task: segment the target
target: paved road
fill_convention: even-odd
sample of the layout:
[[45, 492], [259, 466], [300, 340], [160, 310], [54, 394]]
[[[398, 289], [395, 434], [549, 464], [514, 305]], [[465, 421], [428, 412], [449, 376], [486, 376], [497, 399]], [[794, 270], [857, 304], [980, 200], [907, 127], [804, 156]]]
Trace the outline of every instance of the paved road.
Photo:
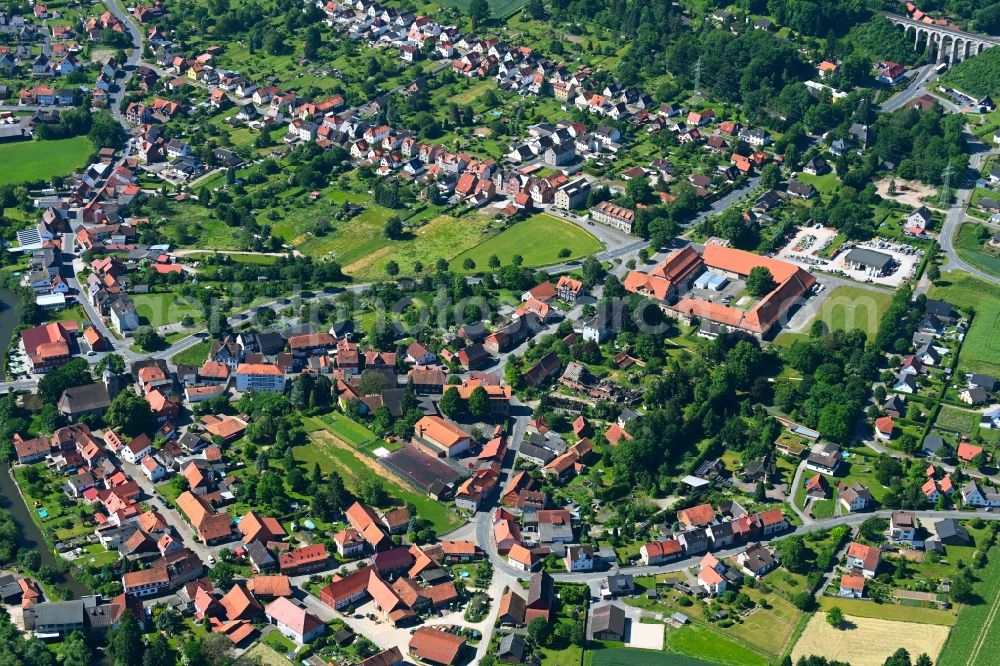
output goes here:
[[[806, 467], [806, 461], [802, 460], [796, 469], [789, 492], [788, 500], [787, 504], [796, 514], [804, 524], [811, 524], [814, 520], [795, 505], [794, 498], [797, 493], [804, 492], [802, 480]], [[808, 504], [803, 505], [808, 507]]]
[[126, 462], [120, 461], [122, 469], [138, 484], [144, 493], [151, 498], [156, 498], [151, 504], [182, 539], [185, 546], [198, 555], [201, 560], [207, 564], [209, 557], [213, 555], [212, 549], [200, 542], [192, 526], [175, 510], [171, 508], [162, 500], [157, 492], [153, 483], [143, 473], [140, 467]]
[[[867, 513], [851, 514], [834, 518], [819, 520], [778, 536], [771, 541], [778, 541], [793, 535], [801, 535], [843, 525], [856, 526], [873, 516], [888, 518], [893, 511], [885, 510]], [[652, 567], [638, 566], [620, 567], [618, 573], [647, 576], [680, 571], [695, 565], [702, 556], [697, 555], [665, 565]], [[936, 520], [951, 518], [966, 519], [977, 517], [987, 520], [1000, 520], [1000, 514], [995, 513], [955, 511], [915, 511], [917, 518]], [[557, 573], [552, 575], [554, 579], [561, 582], [589, 583], [607, 576], [607, 572], [583, 572], [579, 573]], [[745, 546], [714, 552], [719, 559], [733, 556], [744, 550]], [[511, 570], [513, 574], [520, 578], [528, 578], [528, 574]]]
[[965, 262], [958, 254], [954, 246], [954, 238], [962, 224], [966, 219], [966, 207], [970, 199], [975, 181], [987, 158], [992, 155], [1000, 154], [1000, 148], [987, 148], [966, 128], [966, 138], [970, 146], [974, 151], [970, 159], [969, 170], [962, 175], [960, 188], [956, 193], [955, 203], [948, 211], [939, 236], [939, 243], [947, 259], [946, 263], [941, 267], [943, 271], [957, 268], [989, 282], [1000, 285], [1000, 277], [985, 272]]
[[891, 97], [882, 104], [881, 108], [883, 112], [890, 112], [902, 107], [913, 99], [927, 92], [926, 88], [926, 84], [935, 78], [934, 69], [935, 65], [929, 64], [915, 70], [916, 74], [911, 77], [909, 85], [902, 91]]
[[127, 126], [122, 115], [121, 109], [130, 72], [138, 67], [141, 61], [143, 38], [141, 30], [134, 21], [133, 17], [115, 0], [103, 0], [103, 3], [109, 11], [124, 24], [131, 38], [133, 47], [127, 53], [127, 59], [125, 64], [126, 72], [125, 76], [121, 81], [116, 91], [111, 94], [111, 111], [116, 120], [128, 130]]

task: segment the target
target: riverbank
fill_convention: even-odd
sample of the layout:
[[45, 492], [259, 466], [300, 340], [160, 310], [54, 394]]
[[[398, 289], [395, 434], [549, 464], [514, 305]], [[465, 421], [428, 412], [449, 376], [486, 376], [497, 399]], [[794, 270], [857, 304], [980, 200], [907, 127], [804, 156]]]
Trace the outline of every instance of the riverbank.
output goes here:
[[0, 357], [0, 377], [7, 377], [7, 365], [10, 351], [14, 342], [14, 332], [19, 323], [18, 304], [18, 297], [6, 287], [0, 286], [0, 349], [2, 349], [2, 357]]
[[48, 597], [54, 599], [63, 597], [56, 588], [68, 590], [72, 596], [77, 598], [93, 593], [89, 589], [69, 573], [69, 563], [53, 553], [53, 546], [45, 538], [40, 525], [33, 517], [31, 508], [14, 478], [13, 471], [9, 464], [3, 462], [0, 466], [0, 508], [8, 510], [20, 528], [21, 538], [18, 545], [21, 549], [34, 550], [39, 553], [42, 565], [50, 568], [57, 573], [54, 582], [49, 584], [39, 581]]

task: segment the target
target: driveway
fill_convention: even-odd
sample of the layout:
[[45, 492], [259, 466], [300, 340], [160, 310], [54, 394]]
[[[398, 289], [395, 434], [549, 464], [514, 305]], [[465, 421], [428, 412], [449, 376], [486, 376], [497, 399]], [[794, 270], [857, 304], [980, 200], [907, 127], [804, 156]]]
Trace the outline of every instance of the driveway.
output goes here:
[[169, 506], [160, 496], [156, 490], [154, 485], [143, 473], [139, 466], [121, 461], [121, 467], [140, 487], [146, 495], [153, 499], [150, 503], [182, 539], [185, 546], [198, 555], [201, 560], [207, 565], [209, 556], [213, 555], [212, 549], [200, 542], [193, 528], [183, 517], [180, 513]]

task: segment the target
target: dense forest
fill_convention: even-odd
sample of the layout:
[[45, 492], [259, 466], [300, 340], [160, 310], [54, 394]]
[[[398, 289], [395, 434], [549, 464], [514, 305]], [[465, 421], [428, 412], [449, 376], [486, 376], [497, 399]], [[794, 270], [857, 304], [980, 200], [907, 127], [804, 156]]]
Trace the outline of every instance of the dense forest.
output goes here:
[[963, 130], [965, 118], [958, 114], [945, 114], [939, 107], [923, 113], [912, 109], [902, 109], [880, 116], [875, 127], [876, 139], [874, 149], [879, 158], [897, 165], [896, 175], [906, 179], [915, 178], [932, 185], [941, 185], [949, 163], [955, 169], [961, 169], [967, 162], [967, 150]]
[[942, 83], [952, 86], [968, 94], [979, 96], [991, 95], [995, 97], [1000, 95], [1000, 48], [991, 48], [973, 58], [957, 64], [941, 79]]

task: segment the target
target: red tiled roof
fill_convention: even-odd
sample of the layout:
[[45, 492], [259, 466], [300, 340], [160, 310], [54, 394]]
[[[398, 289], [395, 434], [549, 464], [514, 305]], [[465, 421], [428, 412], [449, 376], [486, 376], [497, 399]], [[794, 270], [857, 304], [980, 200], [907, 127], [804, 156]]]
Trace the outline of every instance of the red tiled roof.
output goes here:
[[715, 517], [715, 509], [708, 503], [681, 510], [677, 512], [677, 516], [678, 520], [686, 525], [692, 525], [696, 526], [705, 525], [711, 522]]
[[425, 661], [446, 665], [454, 663], [466, 641], [463, 637], [443, 631], [429, 627], [418, 627], [414, 633], [409, 643], [409, 651], [421, 659]]

